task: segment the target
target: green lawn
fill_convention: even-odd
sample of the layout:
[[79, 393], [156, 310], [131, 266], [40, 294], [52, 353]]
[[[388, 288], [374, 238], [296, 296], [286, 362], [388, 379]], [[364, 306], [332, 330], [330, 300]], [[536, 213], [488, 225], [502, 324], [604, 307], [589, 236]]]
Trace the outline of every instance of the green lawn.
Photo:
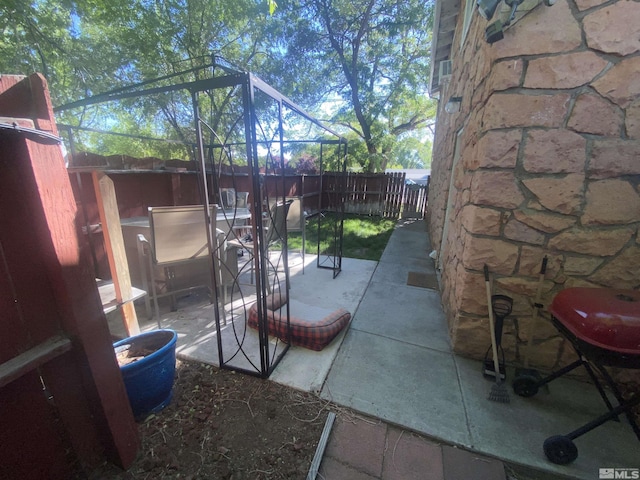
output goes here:
[[[378, 261], [396, 224], [395, 220], [385, 219], [380, 217], [349, 214], [345, 214], [343, 230], [343, 257], [372, 260]], [[306, 222], [306, 250], [314, 255], [317, 251], [318, 225], [318, 216], [314, 216]], [[321, 219], [321, 251], [329, 250], [334, 229], [337, 225], [332, 216], [326, 216]], [[289, 249], [294, 251], [301, 249], [301, 233], [292, 231], [289, 235]]]

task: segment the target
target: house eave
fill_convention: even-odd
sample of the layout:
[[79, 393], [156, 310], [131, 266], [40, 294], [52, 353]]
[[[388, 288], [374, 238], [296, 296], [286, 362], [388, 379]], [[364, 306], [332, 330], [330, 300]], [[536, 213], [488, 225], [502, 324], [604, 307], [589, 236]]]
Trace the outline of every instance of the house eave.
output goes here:
[[457, 19], [460, 9], [460, 0], [436, 0], [431, 57], [431, 66], [429, 88], [429, 92], [432, 97], [436, 97], [440, 89], [439, 66], [441, 61], [450, 59]]

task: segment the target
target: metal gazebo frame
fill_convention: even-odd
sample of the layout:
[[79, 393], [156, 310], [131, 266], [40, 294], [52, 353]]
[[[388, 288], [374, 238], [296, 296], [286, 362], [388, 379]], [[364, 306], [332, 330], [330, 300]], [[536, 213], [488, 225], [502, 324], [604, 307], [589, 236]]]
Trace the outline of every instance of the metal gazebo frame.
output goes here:
[[[287, 260], [287, 230], [281, 233], [282, 253], [275, 266], [270, 258], [265, 240], [263, 224], [269, 222], [270, 206], [275, 200], [285, 202], [285, 152], [294, 143], [320, 143], [320, 174], [324, 173], [325, 157], [332, 155], [337, 158], [346, 179], [347, 140], [323, 125], [291, 100], [251, 73], [237, 70], [214, 60], [212, 64], [115, 90], [57, 107], [54, 111], [62, 111], [94, 105], [186, 90], [191, 96], [195, 132], [194, 157], [197, 161], [200, 190], [206, 223], [211, 226], [210, 209], [212, 193], [216, 193], [221, 172], [237, 172], [239, 164], [236, 157], [246, 160], [251, 191], [249, 195], [253, 221], [251, 228], [255, 274], [255, 302], [258, 318], [258, 356], [247, 340], [246, 322], [231, 321], [231, 326], [226, 325], [226, 310], [223, 310], [224, 324], [221, 318], [218, 278], [210, 267], [211, 284], [215, 293], [215, 319], [218, 344], [218, 356], [221, 367], [263, 377], [269, 377], [288, 349], [290, 342], [270, 339], [267, 318], [268, 296], [279, 292], [284, 295], [287, 323], [290, 329], [288, 289], [289, 285], [289, 270]], [[333, 185], [330, 192], [320, 195], [318, 203], [318, 254], [317, 267], [332, 269], [334, 278], [340, 273], [342, 256], [342, 219], [344, 211], [344, 185]], [[200, 94], [227, 88], [229, 96], [241, 102], [241, 117], [231, 124], [231, 129], [243, 130], [244, 141], [231, 141], [232, 133], [219, 134], [207, 123], [201, 112]], [[286, 118], [293, 117], [325, 137], [301, 140], [287, 138], [285, 128]], [[179, 76], [211, 68], [213, 72], [210, 78], [153, 87], [156, 82], [167, 82]], [[264, 187], [265, 176], [277, 177], [282, 184], [282, 196], [269, 199]], [[271, 125], [272, 138], [267, 138], [265, 126], [261, 122], [265, 118], [260, 108], [270, 104], [275, 112], [275, 127]], [[248, 318], [245, 295], [240, 292], [242, 306], [238, 308], [231, 301], [230, 314], [232, 319]], [[209, 258], [223, 253], [211, 229], [207, 227]], [[328, 222], [331, 235], [328, 247], [320, 247], [320, 230]], [[239, 288], [242, 269], [233, 280], [232, 292]], [[72, 132], [76, 127], [67, 125], [72, 151], [74, 146]], [[245, 151], [239, 155], [232, 153], [243, 146]], [[217, 68], [222, 70], [223, 76], [214, 76]], [[334, 154], [328, 152], [329, 147], [334, 147]], [[211, 141], [204, 141], [207, 134]], [[232, 221], [236, 213], [231, 213]]]

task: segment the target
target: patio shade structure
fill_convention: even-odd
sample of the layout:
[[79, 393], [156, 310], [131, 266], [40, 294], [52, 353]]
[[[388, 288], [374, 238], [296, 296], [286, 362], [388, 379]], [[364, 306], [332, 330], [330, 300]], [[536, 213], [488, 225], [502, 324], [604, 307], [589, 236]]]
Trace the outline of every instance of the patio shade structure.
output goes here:
[[[290, 342], [270, 340], [266, 317], [268, 292], [289, 290], [289, 278], [286, 229], [283, 233], [281, 255], [268, 255], [265, 234], [270, 223], [270, 204], [284, 202], [291, 193], [286, 181], [286, 161], [293, 154], [309, 149], [318, 156], [320, 173], [324, 173], [328, 165], [338, 166], [339, 175], [318, 198], [313, 210], [319, 215], [317, 254], [317, 267], [333, 269], [334, 277], [340, 273], [342, 253], [342, 221], [344, 210], [347, 141], [337, 133], [326, 127], [299, 106], [253, 74], [239, 70], [214, 57], [210, 64], [73, 102], [56, 108], [55, 112], [65, 112], [67, 118], [76, 109], [95, 109], [95, 118], [102, 116], [104, 125], [113, 126], [115, 115], [109, 113], [109, 108], [115, 108], [121, 115], [128, 110], [135, 111], [143, 104], [180, 105], [172, 122], [181, 139], [143, 137], [108, 128], [88, 128], [82, 125], [61, 125], [61, 130], [67, 131], [70, 148], [74, 152], [77, 137], [87, 132], [118, 135], [151, 142], [169, 141], [184, 149], [188, 158], [198, 164], [198, 188], [206, 223], [211, 224], [208, 211], [211, 204], [223, 204], [220, 192], [223, 186], [238, 190], [238, 179], [244, 176], [242, 184], [249, 185], [248, 200], [252, 216], [250, 230], [255, 284], [239, 288], [249, 267], [241, 265], [233, 283], [237, 298], [228, 305], [220, 305], [221, 299], [216, 295], [215, 321], [220, 366], [267, 378], [286, 352]], [[258, 342], [254, 342], [245, 322], [249, 306], [256, 303], [259, 317]], [[235, 208], [225, 209], [228, 240], [235, 239], [238, 224]], [[223, 252], [214, 232], [209, 231], [208, 246], [210, 255], [226, 255], [235, 253]], [[226, 308], [227, 317], [238, 320], [223, 328], [219, 308]], [[211, 285], [214, 292], [218, 290], [216, 275], [211, 272]], [[289, 316], [288, 299], [282, 309]]]

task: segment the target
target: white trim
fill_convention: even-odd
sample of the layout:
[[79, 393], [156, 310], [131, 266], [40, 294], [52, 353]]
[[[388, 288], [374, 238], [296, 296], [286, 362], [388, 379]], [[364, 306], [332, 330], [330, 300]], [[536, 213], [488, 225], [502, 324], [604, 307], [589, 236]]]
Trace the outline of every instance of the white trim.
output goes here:
[[452, 222], [451, 215], [454, 205], [455, 197], [455, 171], [458, 165], [461, 155], [461, 143], [464, 127], [458, 130], [456, 134], [452, 164], [450, 173], [449, 186], [444, 222], [440, 244], [440, 253], [438, 256], [438, 269], [442, 272], [443, 266], [444, 258], [450, 242], [448, 241], [449, 231], [449, 224]]
[[476, 6], [476, 0], [465, 0], [464, 15], [463, 20], [462, 37], [460, 41], [460, 49], [461, 51], [466, 40], [470, 26], [472, 17]]
[[440, 61], [439, 66], [439, 73], [438, 77], [439, 81], [439, 86], [440, 86], [451, 78], [452, 70], [452, 61], [448, 59]]

